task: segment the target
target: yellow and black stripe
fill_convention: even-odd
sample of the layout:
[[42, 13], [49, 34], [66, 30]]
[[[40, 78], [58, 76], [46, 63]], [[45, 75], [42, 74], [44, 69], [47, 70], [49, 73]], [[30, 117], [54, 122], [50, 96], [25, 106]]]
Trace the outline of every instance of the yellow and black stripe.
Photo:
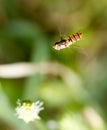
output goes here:
[[67, 40], [73, 43], [81, 39], [82, 35], [82, 33], [77, 33], [75, 34], [71, 34], [68, 38]]

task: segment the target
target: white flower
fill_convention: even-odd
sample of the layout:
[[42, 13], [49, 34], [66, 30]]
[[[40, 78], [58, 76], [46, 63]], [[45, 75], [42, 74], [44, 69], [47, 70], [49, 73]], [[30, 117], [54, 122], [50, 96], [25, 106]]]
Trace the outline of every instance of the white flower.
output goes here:
[[40, 119], [39, 115], [38, 115], [40, 111], [44, 109], [42, 106], [43, 104], [44, 103], [39, 101], [35, 102], [32, 102], [28, 100], [20, 101], [19, 99], [17, 102], [18, 105], [15, 110], [16, 110], [16, 113], [19, 119], [23, 119], [26, 123], [30, 123], [28, 122], [33, 121], [36, 119]]

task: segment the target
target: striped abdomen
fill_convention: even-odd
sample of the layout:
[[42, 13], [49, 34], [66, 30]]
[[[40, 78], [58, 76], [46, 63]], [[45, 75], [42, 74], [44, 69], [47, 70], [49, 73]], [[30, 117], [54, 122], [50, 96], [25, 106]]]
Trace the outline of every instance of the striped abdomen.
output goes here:
[[72, 34], [68, 37], [67, 41], [70, 42], [74, 43], [75, 42], [76, 42], [82, 38], [82, 33], [75, 33], [77, 34]]

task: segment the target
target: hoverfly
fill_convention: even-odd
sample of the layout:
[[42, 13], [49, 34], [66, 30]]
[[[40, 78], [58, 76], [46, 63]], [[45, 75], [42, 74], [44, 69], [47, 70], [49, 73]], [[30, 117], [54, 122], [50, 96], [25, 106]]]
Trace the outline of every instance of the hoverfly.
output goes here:
[[77, 34], [72, 34], [67, 38], [65, 39], [61, 38], [61, 39], [58, 43], [57, 41], [53, 47], [55, 50], [59, 50], [70, 47], [71, 45], [78, 41], [82, 38], [82, 33], [75, 33]]

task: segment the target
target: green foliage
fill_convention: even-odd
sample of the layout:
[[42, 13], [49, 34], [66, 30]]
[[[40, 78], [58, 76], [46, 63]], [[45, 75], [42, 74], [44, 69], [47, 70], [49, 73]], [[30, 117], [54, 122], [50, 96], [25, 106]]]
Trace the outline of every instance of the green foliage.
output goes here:
[[[106, 124], [107, 118], [106, 119], [107, 113], [107, 68], [107, 37], [106, 39], [107, 31], [107, 0], [98, 1], [88, 0], [87, 1], [83, 0], [74, 0], [68, 1], [64, 0], [56, 1], [57, 0], [51, 1], [47, 0], [43, 1], [35, 0], [2, 0], [0, 3], [0, 67], [5, 64], [10, 64], [22, 62], [27, 62], [36, 66], [31, 67], [34, 69], [34, 73], [24, 76], [16, 78], [14, 77], [10, 78], [1, 76], [2, 72], [0, 69], [0, 84], [0, 130], [6, 130], [4, 129], [13, 130], [36, 130], [34, 129], [41, 130], [106, 130], [107, 128]], [[17, 99], [26, 99], [34, 101], [38, 100], [42, 100], [44, 103], [44, 110], [40, 114], [41, 120], [26, 124], [21, 120], [17, 119], [15, 112], [16, 103]], [[75, 45], [60, 51], [55, 51], [52, 47], [54, 43], [60, 40], [61, 29], [66, 37], [70, 34], [78, 32], [82, 32], [83, 36], [82, 40], [74, 44]], [[14, 68], [10, 71], [15, 73]], [[38, 66], [39, 63], [43, 63], [42, 65]]]

